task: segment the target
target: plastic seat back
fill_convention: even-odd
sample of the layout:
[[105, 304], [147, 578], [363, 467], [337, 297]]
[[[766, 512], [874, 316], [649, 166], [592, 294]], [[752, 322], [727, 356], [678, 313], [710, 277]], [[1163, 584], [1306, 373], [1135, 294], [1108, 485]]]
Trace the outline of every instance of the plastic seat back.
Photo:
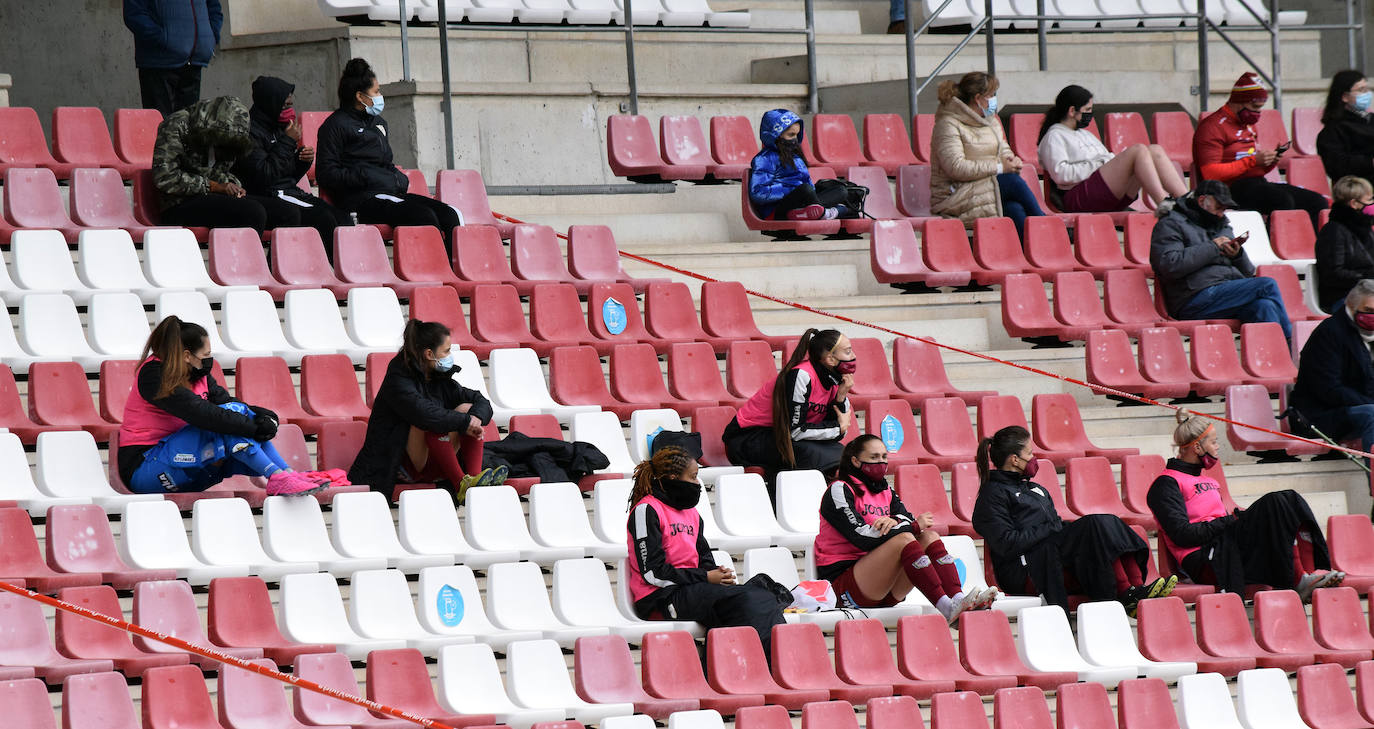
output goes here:
[[1075, 327], [1103, 327], [1109, 324], [1096, 283], [1091, 274], [1083, 271], [1056, 273], [1054, 277], [1054, 296], [1053, 309], [1057, 319], [1067, 325]]
[[627, 177], [658, 174], [664, 166], [648, 118], [643, 116], [619, 114], [610, 116], [607, 120], [607, 141], [608, 161], [613, 173], [618, 176]]
[[751, 120], [744, 116], [712, 116], [709, 126], [712, 156], [718, 164], [732, 164], [748, 166], [759, 149], [759, 144]]
[[863, 121], [864, 137], [864, 153], [867, 159], [892, 171], [902, 165], [914, 165], [919, 163], [913, 152], [906, 126], [900, 114], [866, 114]]
[[704, 283], [701, 288], [701, 317], [703, 328], [712, 336], [734, 339], [765, 339], [755, 323], [744, 287], [738, 282], [726, 281]]
[[1128, 268], [1107, 271], [1105, 275], [1103, 294], [1103, 303], [1105, 312], [1112, 321], [1124, 324], [1140, 324], [1148, 326], [1159, 322], [1162, 318], [1156, 309], [1148, 284], [1144, 270]]
[[[79, 729], [83, 727], [98, 726], [108, 729], [141, 729], [139, 717], [134, 707], [125, 675], [113, 672], [101, 672], [68, 676], [63, 682], [61, 715], [63, 729]], [[41, 696], [45, 711], [51, 714], [51, 704], [44, 687]]]
[[668, 363], [668, 384], [671, 395], [684, 400], [727, 401], [734, 399], [726, 390], [720, 375], [720, 368], [711, 345], [704, 342], [683, 342], [673, 344], [669, 350]]
[[1297, 696], [1298, 708], [1303, 720], [1311, 727], [1364, 726], [1368, 724], [1360, 716], [1343, 667], [1334, 663], [1324, 663], [1316, 665], [1303, 665], [1297, 671]]
[[992, 271], [1002, 271], [1012, 273], [1020, 273], [1030, 268], [1022, 252], [1022, 245], [1015, 228], [1010, 218], [994, 217], [996, 218], [979, 218], [974, 222], [973, 233], [973, 250], [975, 259], [985, 269]]
[[679, 282], [651, 283], [646, 289], [644, 311], [645, 324], [649, 332], [658, 338], [680, 340], [706, 340], [707, 336], [697, 318], [696, 308], [693, 303], [691, 293], [686, 284]]
[[1066, 473], [1067, 506], [1076, 513], [1083, 515], [1099, 513], [1125, 515], [1125, 510], [1116, 487], [1116, 480], [1112, 473], [1110, 461], [1103, 457], [1085, 457], [1070, 459]]
[[220, 729], [200, 667], [187, 665], [153, 668], [143, 674], [142, 698], [143, 729]]
[[804, 705], [802, 713], [802, 729], [858, 729], [858, 723], [854, 711], [854, 707], [847, 701], [834, 700], [825, 702], [814, 702]]
[[1280, 653], [1315, 653], [1324, 650], [1313, 637], [1306, 610], [1297, 593], [1291, 590], [1265, 590], [1254, 594], [1254, 634], [1259, 645], [1269, 651]]
[[732, 341], [727, 349], [726, 364], [726, 386], [732, 395], [742, 398], [750, 398], [762, 387], [771, 386], [778, 377], [778, 366], [771, 349], [767, 343], [758, 341]]
[[1304, 726], [1303, 720], [1299, 715], [1286, 673], [1280, 668], [1263, 668], [1243, 671], [1238, 676], [1238, 695], [1236, 699], [1238, 717], [1245, 727], [1285, 726]]
[[1241, 349], [1243, 364], [1246, 371], [1254, 377], [1293, 380], [1297, 377], [1297, 368], [1290, 355], [1288, 342], [1283, 336], [1282, 328], [1276, 322], [1255, 322], [1243, 324], [1241, 330]]
[[813, 119], [810, 131], [815, 155], [820, 162], [841, 169], [863, 164], [865, 160], [861, 150], [858, 135], [851, 118], [843, 114], [816, 114]]
[[28, 399], [29, 412], [35, 422], [51, 425], [80, 428], [90, 428], [104, 440], [113, 426], [101, 418], [96, 411], [89, 383], [81, 366], [74, 362], [39, 362], [30, 367]]
[[622, 280], [627, 277], [620, 262], [619, 251], [610, 227], [602, 225], [575, 225], [568, 228], [567, 255], [567, 263], [570, 274], [579, 279], [609, 281]]
[[908, 217], [930, 217], [930, 166], [922, 164], [905, 164], [897, 168], [896, 191], [896, 199], [898, 210]]
[[275, 231], [271, 249], [271, 273], [283, 283], [315, 286], [341, 285], [341, 281], [336, 277], [327, 257], [324, 244], [315, 228], [284, 228]]
[[1179, 729], [1178, 719], [1173, 700], [1166, 682], [1159, 678], [1142, 678], [1123, 681], [1117, 686], [1117, 716], [1120, 729]]
[[701, 462], [708, 466], [731, 466], [722, 439], [724, 429], [736, 414], [736, 408], [727, 406], [718, 407], [698, 407], [692, 414], [692, 431], [701, 434], [703, 455]]
[[1260, 653], [1261, 649], [1251, 632], [1250, 623], [1239, 595], [1232, 593], [1221, 593], [1202, 596], [1198, 599], [1196, 625], [1198, 644], [1209, 653], [1220, 656], [1253, 656]]
[[1032, 686], [1000, 689], [994, 694], [993, 723], [999, 729], [1015, 727], [1019, 729], [1050, 729], [1055, 725], [1049, 714], [1049, 708], [1042, 689]]
[[1323, 126], [1321, 121], [1322, 107], [1293, 107], [1291, 115], [1292, 136], [1296, 152], [1305, 156], [1312, 156], [1318, 154], [1316, 143], [1317, 137]]
[[856, 165], [848, 168], [846, 176], [851, 182], [869, 188], [869, 194], [865, 200], [864, 213], [880, 220], [899, 220], [905, 217], [895, 205], [886, 173], [882, 167], [869, 165]]
[[1104, 214], [1086, 214], [1078, 216], [1075, 226], [1075, 251], [1080, 261], [1087, 266], [1109, 270], [1129, 267], [1121, 243], [1110, 215]]
[[[497, 226], [503, 237], [509, 237], [509, 224], [503, 225], [496, 220], [492, 213], [483, 179], [477, 170], [439, 170], [436, 181], [436, 198], [458, 209], [461, 214], [464, 225], [457, 228], [454, 233], [475, 226]], [[459, 248], [456, 235], [454, 241], [454, 249]]]
[[961, 691], [936, 694], [932, 699], [931, 706], [931, 729], [987, 729], [988, 725], [987, 713], [980, 695], [972, 691]]
[[1024, 250], [1029, 263], [1043, 275], [1051, 272], [1073, 270], [1080, 265], [1074, 257], [1067, 230], [1062, 220], [1056, 216], [1039, 216], [1026, 219]]
[[59, 505], [48, 509], [45, 547], [49, 564], [64, 572], [85, 572], [102, 573], [128, 570], [119, 555], [105, 511], [99, 506], [89, 504], [77, 505]]
[[[217, 700], [221, 721], [232, 729], [247, 729], [254, 727], [296, 725], [283, 685], [280, 681], [233, 666], [224, 666], [219, 669], [217, 685]], [[268, 659], [258, 659], [250, 662], [259, 666], [275, 669], [276, 665]]]
[[[113, 146], [121, 159], [139, 168], [150, 168], [156, 139], [157, 129], [162, 121], [162, 114], [156, 109], [122, 109], [115, 110]], [[313, 141], [306, 144], [313, 145]]]
[[20, 288], [32, 291], [85, 292], [88, 286], [79, 279], [66, 241], [57, 230], [21, 230], [14, 233], [11, 240], [13, 280]]
[[1141, 331], [1139, 360], [1141, 372], [1147, 379], [1158, 382], [1167, 382], [1176, 381], [1180, 378], [1189, 379], [1190, 369], [1179, 329], [1171, 327], [1146, 328]]
[[238, 360], [235, 382], [236, 396], [243, 402], [260, 404], [278, 414], [284, 422], [306, 416], [297, 399], [289, 368], [284, 360], [278, 357], [243, 357]]
[[646, 330], [632, 286], [626, 284], [597, 283], [592, 285], [588, 295], [587, 308], [589, 330], [600, 339], [620, 342], [659, 341]]
[[465, 225], [455, 229], [453, 236], [453, 268], [460, 278], [470, 281], [488, 283], [502, 283], [514, 281], [516, 277], [512, 270], [501, 242], [499, 230], [493, 226]]
[[1184, 170], [1191, 169], [1193, 164], [1192, 149], [1192, 139], [1194, 132], [1194, 122], [1187, 112], [1175, 111], [1173, 112], [1155, 112], [1152, 118], [1153, 140], [1165, 149], [1169, 157], [1183, 166]]
[[928, 164], [931, 158], [931, 134], [934, 124], [934, 113], [919, 113], [912, 118], [911, 130], [912, 134], [912, 148], [918, 160], [923, 164]]
[[622, 401], [652, 408], [674, 400], [667, 391], [654, 348], [648, 344], [618, 344], [610, 356], [609, 379], [612, 393]]
[[261, 286], [278, 285], [271, 273], [260, 241], [255, 231], [249, 228], [218, 228], [211, 230], [209, 237], [209, 255], [208, 268], [210, 277], [217, 283], [228, 286], [241, 285]]
[[1056, 704], [1057, 729], [1111, 729], [1116, 723], [1110, 700], [1105, 688], [1101, 683], [1090, 682], [1064, 685], [1057, 690]]
[[1114, 153], [1118, 153], [1135, 144], [1150, 144], [1143, 118], [1136, 112], [1125, 112], [1123, 113], [1109, 113], [1105, 115], [1105, 142], [1108, 149]]
[[1323, 315], [1315, 314], [1306, 305], [1302, 287], [1298, 279], [1296, 271], [1291, 264], [1277, 264], [1257, 266], [1256, 275], [1272, 278], [1278, 285], [1281, 297], [1290, 320], [1294, 322], [1319, 318]]
[[335, 268], [339, 280], [351, 283], [392, 285], [400, 281], [391, 267], [385, 244], [377, 228], [370, 225], [342, 226], [335, 229], [333, 244]]
[[393, 232], [393, 252], [395, 273], [402, 279], [413, 282], [436, 282], [453, 285], [459, 282], [444, 246], [440, 232], [434, 226], [397, 226]]
[[921, 429], [927, 450], [938, 455], [959, 456], [971, 454], [976, 450], [977, 442], [972, 425], [969, 420], [966, 405], [961, 398], [932, 398], [925, 401], [921, 415], [922, 420]]
[[1304, 210], [1276, 210], [1271, 213], [1269, 222], [1271, 243], [1275, 253], [1282, 259], [1314, 259], [1316, 234], [1313, 229], [1310, 216]]
[[319, 470], [337, 469], [348, 470], [351, 466], [365, 439], [366, 423], [358, 421], [336, 421], [322, 424], [317, 441], [317, 466]]
[[1203, 673], [1180, 678], [1178, 685], [1178, 712], [1183, 729], [1199, 729], [1214, 727], [1218, 729], [1240, 729], [1241, 725], [1236, 715], [1225, 680], [1219, 673]]
[[363, 347], [376, 348], [399, 349], [403, 342], [405, 316], [399, 303], [397, 290], [386, 286], [349, 289], [346, 297], [347, 315], [346, 331], [353, 342]]
[[69, 193], [71, 214], [76, 223], [89, 227], [109, 227], [136, 228], [141, 227], [133, 215], [131, 204], [118, 170], [110, 169], [78, 169], [73, 172]]
[[1010, 114], [1010, 124], [1006, 130], [1009, 143], [1014, 153], [1029, 165], [1039, 166], [1038, 150], [1038, 133], [1042, 119], [1041, 115], [1032, 113]]
[[442, 717], [448, 715], [437, 703], [425, 660], [420, 651], [412, 649], [375, 650], [369, 654], [365, 680], [368, 698], [377, 702], [404, 709], [429, 717]]
[[1226, 325], [1204, 325], [1194, 328], [1190, 349], [1194, 372], [1200, 379], [1226, 383], [1241, 382], [1245, 377], [1236, 348], [1234, 332]]
[[708, 144], [696, 117], [681, 115], [665, 115], [660, 117], [659, 132], [660, 147], [663, 161], [671, 165], [713, 166]]
[[1374, 575], [1374, 525], [1360, 522], [1357, 515], [1330, 515], [1328, 519], [1328, 542], [1332, 567], [1351, 574]]
[[707, 684], [695, 643], [690, 634], [684, 631], [663, 631], [644, 634], [641, 645], [641, 667], [644, 688], [653, 695], [665, 698], [693, 698], [711, 696], [716, 693]]
[[[374, 720], [367, 710], [360, 706], [295, 686], [293, 693], [296, 719], [314, 724], [353, 725], [369, 723]], [[299, 656], [296, 671], [298, 676], [336, 690], [356, 696], [361, 696], [352, 666], [347, 656], [333, 652]]]
[[865, 432], [882, 438], [888, 451], [890, 468], [903, 464], [915, 464], [919, 459], [930, 456], [921, 443], [920, 432], [914, 419], [910, 405], [906, 401], [897, 399], [876, 399], [869, 402], [865, 419]]
[[510, 243], [510, 256], [512, 272], [518, 277], [526, 280], [569, 281], [573, 278], [568, 271], [554, 229], [544, 225], [516, 225]]
[[55, 156], [62, 161], [87, 168], [108, 167], [125, 170], [129, 165], [118, 158], [113, 147], [108, 127], [101, 111], [93, 107], [55, 107], [52, 113], [53, 151]]

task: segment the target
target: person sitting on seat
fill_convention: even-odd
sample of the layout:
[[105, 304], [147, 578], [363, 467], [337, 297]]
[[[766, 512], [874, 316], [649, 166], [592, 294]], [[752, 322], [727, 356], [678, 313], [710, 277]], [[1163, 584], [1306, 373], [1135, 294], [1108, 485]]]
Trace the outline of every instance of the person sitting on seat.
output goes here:
[[1152, 207], [1168, 198], [1181, 196], [1189, 190], [1163, 148], [1157, 144], [1135, 144], [1114, 156], [1087, 127], [1092, 123], [1095, 111], [1091, 92], [1081, 86], [1068, 85], [1059, 92], [1052, 107], [1046, 111], [1039, 135], [1038, 153], [1041, 166], [1060, 192], [1062, 199], [1061, 210], [1070, 213], [1092, 213], [1113, 212], [1127, 209], [1143, 191]]
[[1150, 486], [1146, 501], [1160, 526], [1160, 539], [1176, 569], [1195, 583], [1215, 585], [1222, 590], [1242, 594], [1246, 584], [1264, 584], [1279, 589], [1295, 589], [1306, 603], [1315, 589], [1340, 585], [1345, 573], [1330, 570], [1326, 543], [1306, 501], [1293, 490], [1268, 491], [1248, 508], [1228, 514], [1218, 482], [1204, 472], [1218, 464], [1219, 442], [1214, 425], [1202, 417], [1179, 410], [1173, 440], [1179, 452]]
[[482, 469], [484, 426], [490, 422], [494, 412], [489, 401], [479, 391], [461, 386], [453, 376], [459, 371], [453, 360], [450, 329], [442, 323], [410, 319], [404, 328], [402, 349], [391, 359], [373, 402], [363, 443], [349, 471], [349, 480], [365, 484], [391, 498], [395, 483], [437, 483], [452, 491], [460, 504], [469, 487], [503, 484], [509, 468]]
[[1332, 188], [1334, 200], [1329, 221], [1318, 233], [1315, 244], [1318, 302], [1323, 310], [1333, 314], [1343, 305], [1345, 297], [1352, 287], [1364, 279], [1374, 279], [1374, 188], [1367, 179], [1347, 175], [1337, 180]]
[[294, 106], [294, 85], [278, 78], [260, 75], [252, 84], [252, 105], [249, 111], [252, 148], [235, 163], [234, 172], [249, 195], [274, 198], [288, 204], [288, 209], [295, 217], [279, 224], [289, 227], [309, 226], [316, 229], [325, 245], [326, 254], [332, 262], [333, 231], [336, 226], [347, 224], [348, 218], [324, 201], [298, 186], [314, 159], [315, 149], [302, 144], [302, 127]]
[[1318, 214], [1328, 206], [1325, 198], [1319, 193], [1289, 184], [1267, 181], [1264, 176], [1276, 167], [1280, 158], [1288, 150], [1288, 142], [1273, 149], [1260, 149], [1255, 125], [1260, 121], [1260, 113], [1268, 99], [1268, 95], [1255, 72], [1245, 72], [1235, 83], [1227, 103], [1215, 112], [1200, 120], [1193, 137], [1193, 157], [1198, 179], [1213, 180], [1226, 183], [1240, 208], [1258, 211], [1266, 217], [1274, 210], [1300, 209], [1308, 212], [1314, 229], [1319, 228]]
[[277, 433], [279, 418], [269, 409], [236, 401], [214, 378], [210, 341], [204, 327], [169, 315], [154, 328], [145, 344], [135, 382], [127, 400], [116, 459], [120, 478], [131, 492], [155, 494], [203, 491], [231, 476], [242, 475], [266, 478], [267, 495], [298, 496], [325, 489], [342, 475], [293, 471], [270, 442]]
[[1342, 304], [1313, 330], [1301, 352], [1296, 383], [1290, 398], [1291, 405], [1309, 424], [1337, 442], [1356, 437], [1366, 453], [1374, 446], [1374, 364], [1371, 360], [1371, 348], [1374, 344], [1374, 280], [1366, 279], [1356, 283], [1347, 294]]
[[423, 195], [409, 193], [409, 179], [394, 163], [386, 122], [382, 116], [384, 101], [376, 75], [364, 59], [354, 58], [346, 64], [338, 86], [339, 108], [328, 116], [318, 131], [316, 162], [317, 179], [321, 192], [343, 211], [355, 213], [361, 223], [379, 223], [394, 226], [432, 226], [438, 229], [450, 251], [452, 230], [462, 223], [459, 213], [450, 205]]
[[1328, 177], [1333, 180], [1352, 175], [1369, 180], [1374, 178], [1374, 118], [1370, 114], [1374, 95], [1363, 72], [1356, 70], [1343, 70], [1334, 74], [1323, 110], [1321, 121], [1323, 126], [1316, 139], [1317, 151]]
[[1027, 217], [1044, 215], [1033, 193], [1019, 174], [1024, 162], [1009, 149], [997, 111], [998, 79], [984, 72], [969, 72], [958, 81], [943, 81], [938, 88], [939, 107], [936, 113], [931, 138], [931, 210], [933, 214], [960, 219], [969, 227], [978, 218], [1005, 216], [1011, 218], [1020, 236], [1024, 236], [1024, 225]]
[[1068, 609], [1069, 591], [1082, 593], [1094, 601], [1117, 599], [1133, 614], [1139, 600], [1169, 595], [1177, 581], [1174, 577], [1144, 583], [1150, 546], [1115, 515], [1089, 514], [1067, 524], [1062, 521], [1047, 490], [1032, 480], [1038, 470], [1028, 431], [1021, 426], [1007, 426], [979, 443], [976, 456], [981, 482], [972, 517], [973, 528], [982, 536], [999, 585], [1005, 590], [1043, 595], [1047, 602]]
[[902, 602], [913, 588], [918, 589], [952, 625], [964, 610], [988, 608], [998, 595], [996, 588], [975, 588], [967, 593], [963, 591], [958, 569], [939, 537], [931, 528], [934, 519], [929, 511], [914, 517], [887, 481], [887, 450], [881, 438], [864, 433], [845, 446], [836, 478], [822, 497], [820, 505], [820, 531], [814, 542], [817, 577], [830, 581], [840, 602], [847, 607], [888, 607]]
[[1244, 250], [1244, 237], [1236, 239], [1224, 212], [1237, 206], [1226, 185], [1214, 180], [1206, 180], [1195, 190], [1170, 204], [1163, 205], [1154, 212], [1158, 220], [1152, 232], [1150, 261], [1168, 313], [1176, 319], [1238, 319], [1244, 322], [1277, 322], [1287, 338], [1291, 340], [1291, 324], [1276, 282], [1272, 278], [1255, 276], [1255, 267]]
[[829, 197], [820, 195], [811, 179], [809, 169], [803, 157], [802, 147], [804, 143], [803, 122], [796, 113], [783, 109], [775, 109], [764, 113], [760, 125], [761, 150], [752, 159], [748, 178], [750, 202], [761, 219], [798, 221], [855, 217], [856, 211], [850, 211], [844, 203], [842, 186], [833, 186]]
[[777, 377], [754, 393], [723, 431], [722, 438], [730, 463], [763, 468], [771, 497], [777, 472], [786, 469], [813, 469], [828, 473], [841, 463], [842, 439], [850, 426], [852, 415], [847, 396], [852, 386], [857, 359], [847, 338], [837, 330], [807, 329]]
[[662, 448], [636, 466], [627, 527], [628, 562], [625, 575], [636, 615], [645, 620], [677, 620], [698, 622], [708, 629], [725, 626], [747, 626], [756, 629], [766, 657], [771, 655], [771, 627], [784, 623], [779, 596], [753, 582], [737, 585], [734, 571], [716, 564], [703, 530], [703, 521], [695, 506], [700, 502], [702, 488], [698, 476], [698, 464], [682, 448], [671, 446]]

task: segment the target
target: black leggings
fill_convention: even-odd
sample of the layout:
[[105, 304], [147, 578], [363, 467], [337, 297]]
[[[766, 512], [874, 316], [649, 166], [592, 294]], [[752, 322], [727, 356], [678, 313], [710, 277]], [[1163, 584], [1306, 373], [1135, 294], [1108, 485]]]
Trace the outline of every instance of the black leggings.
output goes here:
[[394, 226], [433, 226], [439, 230], [450, 253], [452, 229], [461, 224], [459, 215], [450, 205], [426, 196], [409, 193], [388, 196], [399, 198], [399, 203], [381, 198], [374, 193], [351, 196], [338, 204], [341, 209], [357, 213], [359, 223], [379, 223]]
[[685, 620], [698, 622], [708, 629], [718, 627], [745, 626], [754, 628], [759, 635], [764, 654], [771, 661], [771, 627], [785, 623], [779, 601], [773, 593], [764, 588], [749, 584], [714, 584], [707, 582], [698, 582], [664, 588], [660, 593], [669, 593], [665, 599], [655, 600], [660, 595], [656, 593], [640, 603], [656, 603], [657, 607], [644, 610], [648, 605], [636, 604], [636, 613], [643, 619]]
[[188, 198], [162, 212], [159, 222], [165, 225], [217, 228], [240, 227], [253, 228], [260, 236], [263, 231], [278, 227], [297, 226], [301, 225], [300, 207], [273, 197], [249, 195], [239, 198], [223, 194], [208, 193]]
[[288, 208], [283, 217], [289, 221], [278, 223], [282, 227], [310, 227], [317, 230], [332, 264], [334, 230], [337, 226], [349, 224], [348, 215], [317, 197], [298, 189], [284, 191], [285, 195], [309, 205], [308, 207], [302, 207], [291, 202], [275, 198], [275, 202], [282, 203]]
[[1270, 182], [1261, 177], [1237, 179], [1229, 184], [1232, 195], [1240, 208], [1256, 210], [1267, 217], [1273, 210], [1305, 210], [1310, 216], [1315, 231], [1320, 229], [1318, 218], [1321, 211], [1330, 207], [1325, 198], [1319, 193], [1289, 184]]
[[801, 184], [782, 197], [775, 206], [772, 215], [773, 220], [786, 220], [789, 212], [809, 206], [821, 204], [817, 196], [815, 188], [812, 184]]
[[792, 440], [794, 463], [790, 466], [784, 462], [775, 442], [773, 429], [769, 427], [740, 427], [736, 420], [732, 420], [723, 431], [722, 438], [728, 458], [733, 465], [758, 467], [764, 470], [764, 476], [770, 496], [774, 496], [774, 484], [777, 473], [782, 470], [818, 470], [825, 473], [837, 467], [840, 463], [843, 446], [840, 441], [804, 440]]

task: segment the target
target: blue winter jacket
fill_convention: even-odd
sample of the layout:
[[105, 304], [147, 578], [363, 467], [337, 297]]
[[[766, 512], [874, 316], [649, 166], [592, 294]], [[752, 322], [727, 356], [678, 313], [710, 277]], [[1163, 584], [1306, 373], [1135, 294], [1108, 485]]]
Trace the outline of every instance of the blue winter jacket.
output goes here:
[[801, 154], [794, 158], [791, 166], [783, 164], [775, 143], [781, 134], [794, 123], [803, 123], [798, 141], [804, 144], [804, 123], [796, 113], [782, 108], [765, 112], [760, 124], [761, 150], [752, 159], [749, 181], [749, 192], [751, 201], [759, 218], [771, 218], [776, 203], [798, 186], [811, 183], [810, 173]]
[[220, 0], [123, 0], [123, 16], [126, 27], [133, 33], [135, 42], [135, 63], [138, 68], [157, 69], [169, 69], [180, 68], [186, 65], [207, 66], [219, 41], [223, 18]]

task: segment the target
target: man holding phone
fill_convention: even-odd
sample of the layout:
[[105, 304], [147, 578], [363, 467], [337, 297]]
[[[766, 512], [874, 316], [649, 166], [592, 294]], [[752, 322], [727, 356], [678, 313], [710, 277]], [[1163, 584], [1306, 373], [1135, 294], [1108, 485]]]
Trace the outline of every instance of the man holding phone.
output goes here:
[[1255, 72], [1247, 72], [1238, 79], [1225, 106], [1199, 122], [1193, 140], [1194, 178], [1226, 182], [1240, 209], [1256, 210], [1267, 216], [1274, 210], [1300, 209], [1308, 212], [1315, 230], [1319, 228], [1318, 214], [1329, 205], [1321, 194], [1297, 186], [1265, 180], [1265, 175], [1275, 168], [1291, 145], [1290, 141], [1271, 149], [1261, 149], [1255, 128], [1269, 96]]
[[1280, 325], [1286, 337], [1291, 339], [1291, 325], [1276, 283], [1272, 278], [1255, 276], [1255, 267], [1242, 248], [1249, 234], [1236, 237], [1225, 216], [1225, 211], [1237, 205], [1225, 183], [1207, 179], [1171, 207], [1163, 206], [1155, 212], [1159, 219], [1152, 233], [1150, 260], [1169, 315], [1180, 320], [1207, 319], [1240, 319], [1243, 323], [1272, 321]]

